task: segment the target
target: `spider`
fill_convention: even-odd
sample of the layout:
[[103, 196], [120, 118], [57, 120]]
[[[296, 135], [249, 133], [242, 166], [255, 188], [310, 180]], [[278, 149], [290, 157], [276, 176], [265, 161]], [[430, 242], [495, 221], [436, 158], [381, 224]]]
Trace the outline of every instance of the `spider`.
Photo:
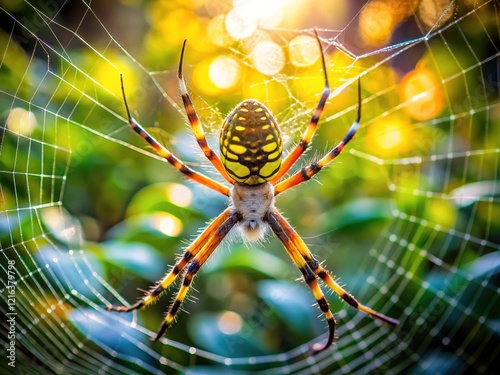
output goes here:
[[181, 51], [178, 72], [179, 88], [187, 116], [197, 142], [207, 158], [231, 187], [222, 184], [190, 168], [149, 134], [132, 116], [126, 98], [122, 75], [120, 75], [123, 98], [130, 126], [154, 148], [156, 152], [187, 177], [228, 197], [230, 204], [219, 216], [212, 220], [199, 236], [189, 245], [170, 271], [148, 292], [131, 306], [119, 306], [107, 305], [106, 309], [121, 312], [128, 312], [148, 306], [182, 273], [182, 283], [158, 331], [152, 340], [159, 340], [172, 323], [186, 296], [195, 275], [233, 227], [237, 227], [245, 240], [256, 241], [263, 238], [268, 227], [279, 238], [294, 264], [301, 272], [328, 324], [328, 338], [324, 344], [316, 343], [312, 348], [313, 355], [326, 349], [334, 342], [336, 321], [318, 282], [318, 278], [351, 306], [389, 325], [396, 326], [399, 322], [362, 304], [336, 282], [327, 269], [315, 259], [302, 239], [274, 206], [275, 196], [313, 177], [342, 152], [344, 147], [353, 137], [360, 126], [361, 108], [360, 83], [358, 79], [358, 106], [357, 117], [341, 141], [323, 157], [286, 178], [282, 179], [308, 147], [316, 130], [317, 125], [330, 92], [324, 55], [320, 39], [315, 30], [315, 36], [320, 49], [324, 80], [324, 89], [307, 128], [298, 144], [282, 159], [282, 140], [276, 119], [264, 105], [253, 99], [244, 100], [231, 111], [223, 122], [219, 140], [220, 158], [209, 145], [186, 86], [182, 70], [184, 52], [186, 44], [185, 39]]

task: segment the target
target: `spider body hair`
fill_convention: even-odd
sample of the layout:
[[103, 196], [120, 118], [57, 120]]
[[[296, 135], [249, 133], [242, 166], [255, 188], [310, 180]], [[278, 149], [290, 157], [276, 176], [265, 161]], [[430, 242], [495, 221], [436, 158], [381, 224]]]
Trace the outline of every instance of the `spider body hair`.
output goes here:
[[272, 184], [267, 182], [257, 185], [250, 185], [239, 183], [235, 183], [232, 188], [230, 193], [231, 205], [232, 210], [241, 214], [241, 219], [237, 225], [244, 240], [251, 242], [259, 241], [263, 239], [267, 230], [268, 226], [266, 219], [268, 214], [274, 207], [274, 189]]

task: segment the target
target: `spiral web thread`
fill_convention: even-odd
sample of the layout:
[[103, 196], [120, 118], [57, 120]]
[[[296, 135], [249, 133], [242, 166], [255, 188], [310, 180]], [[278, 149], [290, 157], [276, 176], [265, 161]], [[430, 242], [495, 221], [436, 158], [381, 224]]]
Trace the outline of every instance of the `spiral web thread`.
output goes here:
[[[316, 338], [285, 353], [265, 356], [234, 358], [205, 351], [169, 339], [150, 345], [151, 332], [136, 321], [136, 316], [110, 314], [103, 309], [111, 295], [126, 302], [104, 277], [103, 269], [95, 269], [91, 253], [85, 250], [80, 226], [68, 216], [64, 208], [66, 192], [74, 188], [72, 170], [82, 158], [89, 157], [103, 143], [112, 142], [135, 153], [158, 157], [122, 136], [128, 128], [118, 92], [107, 89], [94, 76], [94, 71], [73, 58], [70, 45], [77, 42], [95, 64], [105, 64], [118, 78], [120, 70], [107, 55], [111, 49], [153, 82], [170, 104], [182, 114], [177, 102], [162, 90], [156, 75], [142, 65], [115, 40], [89, 5], [82, 0], [80, 22], [70, 27], [57, 22], [58, 8], [33, 5], [37, 18], [14, 17], [1, 7], [2, 19], [9, 19], [12, 28], [5, 30], [0, 45], [0, 74], [7, 59], [18, 58], [21, 69], [4, 76], [10, 79], [0, 83], [0, 114], [2, 121], [2, 138], [0, 158], [1, 194], [0, 230], [1, 236], [2, 299], [6, 302], [10, 287], [8, 275], [15, 274], [16, 366], [17, 373], [32, 373], [38, 369], [58, 373], [168, 373], [174, 370], [185, 372], [196, 362], [225, 368], [229, 371], [250, 370], [271, 374], [346, 373], [402, 373], [411, 369], [416, 373], [435, 373], [436, 366], [457, 374], [472, 369], [476, 373], [492, 373], [492, 363], [500, 354], [498, 319], [499, 295], [499, 197], [500, 111], [498, 89], [500, 19], [495, 1], [475, 2], [468, 11], [430, 29], [427, 34], [355, 57], [356, 62], [376, 61], [361, 72], [367, 74], [419, 51], [427, 51], [437, 73], [446, 108], [438, 117], [415, 124], [416, 150], [408, 157], [381, 157], [353, 145], [349, 153], [360, 162], [373, 165], [387, 181], [387, 190], [395, 201], [409, 195], [419, 203], [393, 206], [389, 226], [380, 234], [360, 266], [360, 273], [369, 277], [357, 290], [356, 297], [381, 311], [400, 311], [401, 326], [396, 331], [356, 315], [348, 320], [345, 309], [337, 313], [339, 339], [333, 349], [312, 357], [307, 355], [310, 345], [323, 338]], [[88, 336], [65, 318], [70, 312], [75, 320], [86, 318], [108, 330], [118, 331], [133, 351], [108, 346], [97, 337]], [[432, 203], [439, 209], [442, 202], [466, 209], [468, 217], [450, 227], [423, 216], [422, 206]], [[21, 107], [36, 117], [37, 125], [28, 135], [5, 127], [8, 112]], [[7, 370], [9, 304], [2, 303], [2, 369]], [[108, 36], [108, 45], [95, 46], [85, 40], [81, 31], [88, 23]], [[364, 120], [363, 129], [370, 129], [380, 118], [403, 111], [411, 102], [397, 102], [389, 110]], [[331, 46], [349, 51], [342, 43], [344, 30], [320, 30]], [[467, 33], [472, 22], [489, 52], [478, 54]], [[399, 89], [397, 85], [391, 85], [363, 99], [366, 106]], [[433, 48], [437, 43], [447, 52], [447, 62], [433, 60]], [[441, 284], [420, 276], [419, 267], [432, 267], [432, 277], [441, 279]], [[164, 347], [183, 353], [185, 361], [171, 359]], [[289, 116], [288, 122], [301, 118], [309, 103]], [[356, 108], [354, 104], [346, 110], [324, 119], [329, 122]], [[75, 116], [80, 105], [92, 110], [85, 116]], [[462, 37], [460, 46], [447, 44], [457, 33]], [[81, 139], [70, 139], [69, 129], [78, 128]], [[6, 163], [6, 152], [15, 154], [13, 162]], [[473, 264], [466, 261], [471, 252], [478, 258]], [[458, 81], [465, 92], [452, 92]], [[38, 35], [52, 35], [50, 43]], [[17, 51], [20, 40], [26, 52]], [[110, 95], [101, 97], [95, 88]], [[367, 136], [362, 130], [356, 140]], [[8, 267], [12, 259], [16, 267]]]

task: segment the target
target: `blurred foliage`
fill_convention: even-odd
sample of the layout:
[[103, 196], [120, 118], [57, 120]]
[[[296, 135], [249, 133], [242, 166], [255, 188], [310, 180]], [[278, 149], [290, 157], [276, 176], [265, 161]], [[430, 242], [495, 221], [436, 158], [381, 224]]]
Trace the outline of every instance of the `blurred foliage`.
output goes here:
[[[118, 70], [123, 72], [130, 104], [142, 124], [196, 169], [206, 171], [206, 163], [187, 131], [176, 91], [176, 71], [182, 41], [188, 39], [185, 62], [188, 84], [207, 130], [210, 144], [217, 150], [217, 130], [225, 113], [243, 98], [252, 96], [266, 103], [283, 123], [283, 131], [289, 149], [298, 139], [323, 88], [319, 61], [313, 58], [307, 67], [287, 60], [279, 71], [286, 83], [256, 70], [249, 48], [226, 33], [209, 34], [217, 27], [217, 17], [231, 11], [229, 2], [127, 1], [118, 5], [113, 2], [93, 3], [101, 12], [98, 15], [118, 42], [131, 52], [156, 80], [146, 80], [135, 61], [124, 57], [123, 51], [103, 48], [104, 36], [90, 31], [79, 30], [90, 44], [103, 53], [99, 57], [86, 46], [73, 40], [63, 53], [71, 54], [71, 62], [50, 67], [61, 79], [40, 76], [46, 57], [39, 48], [12, 40], [6, 31], [0, 31], [0, 51], [5, 50], [0, 70], [1, 90], [17, 93], [15, 99], [0, 95], [0, 122], [7, 123], [11, 107], [29, 107], [39, 124], [25, 134], [3, 131], [1, 169], [20, 172], [19, 174], [0, 174], [6, 216], [0, 221], [0, 242], [25, 245], [40, 263], [55, 263], [53, 279], [65, 279], [67, 291], [100, 305], [94, 290], [116, 303], [133, 302], [171, 267], [186, 245], [205, 224], [227, 206], [224, 197], [189, 183], [167, 164], [152, 157], [144, 141], [131, 132], [123, 118], [125, 115], [119, 92]], [[457, 194], [470, 188], [478, 198], [478, 178], [489, 180], [481, 189], [489, 197], [499, 171], [488, 171], [480, 177], [477, 172], [486, 161], [474, 158], [398, 166], [397, 164], [382, 166], [346, 152], [316, 179], [321, 182], [309, 181], [278, 198], [277, 205], [322, 261], [355, 293], [370, 275], [358, 273], [360, 261], [372, 256], [369, 251], [380, 236], [399, 232], [416, 250], [409, 250], [395, 240], [392, 261], [403, 265], [415, 281], [399, 291], [400, 307], [387, 313], [398, 318], [425, 281], [428, 285], [420, 304], [432, 303], [437, 292], [461, 296], [455, 301], [467, 305], [474, 295], [480, 295], [477, 308], [481, 308], [491, 296], [482, 296], [473, 280], [464, 286], [460, 272], [441, 274], [436, 266], [418, 252], [421, 249], [464, 273], [480, 276], [486, 272], [498, 273], [498, 255], [483, 253], [477, 247], [462, 249], [463, 243], [435, 227], [451, 228], [494, 243], [500, 243], [498, 215], [484, 201], [443, 200], [407, 191], [444, 191]], [[262, 244], [245, 246], [236, 241], [228, 241], [197, 276], [193, 293], [167, 337], [226, 356], [261, 355], [286, 351], [321, 334], [325, 330], [305, 284], [292, 281], [300, 276], [276, 238]], [[465, 87], [477, 87], [475, 71], [445, 85], [435, 83], [452, 76], [462, 67], [432, 62], [436, 60], [449, 60], [450, 46], [461, 42], [451, 35], [446, 35], [446, 46], [438, 45], [426, 51], [411, 68], [383, 65], [362, 77], [362, 98], [370, 98], [363, 107], [363, 119], [368, 120], [350, 146], [382, 160], [439, 154], [449, 145], [468, 142], [470, 149], [487, 149], [484, 139], [499, 137], [497, 126], [487, 138], [483, 127], [484, 114], [450, 125], [449, 114], [460, 114], [478, 106], [472, 101], [456, 98]], [[352, 84], [326, 106], [324, 119], [313, 145], [315, 156], [339, 140], [355, 117], [356, 91]], [[122, 339], [123, 332], [101, 326], [113, 326], [108, 314], [98, 309], [91, 314], [100, 314], [93, 323], [77, 308], [67, 318], [85, 334], [125, 355], [135, 349]], [[375, 62], [375, 58], [356, 62], [337, 52], [328, 51], [330, 80], [337, 86]], [[239, 64], [235, 84], [220, 88], [209, 70], [216, 57], [226, 54]], [[284, 18], [285, 27], [308, 28], [310, 25], [335, 29], [331, 19], [313, 11]], [[170, 296], [136, 315], [141, 325], [156, 332]], [[382, 114], [435, 85], [431, 97], [393, 113], [388, 121]], [[476, 55], [485, 57], [490, 52], [474, 29], [463, 28], [472, 42]], [[121, 295], [119, 301], [91, 275], [67, 272], [90, 267]], [[423, 361], [442, 362], [453, 369], [447, 353], [433, 351], [432, 345]], [[121, 22], [119, 28], [105, 13], [117, 5], [131, 27]], [[367, 50], [396, 32], [392, 28], [358, 48]], [[420, 222], [400, 221], [401, 228], [394, 228], [394, 212], [408, 213]], [[39, 218], [15, 208], [53, 203], [39, 210]], [[69, 250], [84, 249], [86, 266], [77, 264]], [[286, 35], [266, 31], [265, 39], [285, 44]], [[20, 4], [12, 12], [35, 18], [35, 12]], [[75, 21], [68, 7], [59, 19], [70, 24]], [[335, 312], [346, 307], [335, 298], [329, 299]], [[452, 322], [461, 318], [454, 311], [444, 329], [452, 331]], [[424, 121], [440, 116], [446, 120], [434, 127]], [[489, 92], [479, 99], [486, 105], [497, 98]], [[459, 47], [452, 47], [456, 60], [466, 61]], [[168, 358], [187, 354], [169, 347]], [[466, 338], [470, 326], [465, 322], [458, 328]], [[50, 42], [54, 36], [42, 32], [37, 37]], [[477, 222], [473, 225], [467, 220], [473, 209]], [[82, 278], [92, 280], [90, 287], [81, 285]], [[37, 51], [32, 60], [24, 48]], [[477, 330], [499, 330], [488, 324]], [[95, 98], [109, 112], [96, 108]], [[423, 113], [422, 108], [435, 104], [434, 109]], [[400, 85], [386, 94], [384, 88]], [[125, 334], [138, 337], [133, 328]], [[338, 323], [346, 324], [346, 315]]]

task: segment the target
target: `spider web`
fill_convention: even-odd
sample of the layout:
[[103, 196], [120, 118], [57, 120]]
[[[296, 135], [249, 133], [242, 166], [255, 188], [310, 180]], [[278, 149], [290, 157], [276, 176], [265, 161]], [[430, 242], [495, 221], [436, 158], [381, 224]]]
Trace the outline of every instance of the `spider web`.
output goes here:
[[[363, 119], [361, 129], [334, 166], [317, 177], [321, 184], [309, 183], [283, 195], [277, 203], [311, 247], [361, 301], [402, 322], [396, 329], [386, 327], [329, 298], [339, 324], [336, 345], [314, 357], [307, 354], [311, 345], [325, 339], [322, 326], [311, 328], [307, 339], [288, 342], [281, 350], [264, 353], [248, 350], [248, 355], [233, 355], [233, 351], [217, 351], [186, 338], [189, 322], [205, 315], [189, 302], [192, 317], [184, 313], [167, 337], [153, 344], [149, 340], [160, 321], [165, 298], [154, 308], [125, 315], [107, 312], [103, 305], [132, 302], [138, 285], [129, 268], [113, 268], [113, 258], [99, 253], [107, 249], [117, 258], [128, 256], [126, 243], [117, 241], [123, 210], [92, 239], [92, 217], [123, 206], [132, 197], [122, 192], [160, 181], [180, 181], [128, 128], [119, 89], [118, 73], [122, 73], [140, 119], [153, 112], [152, 122], [165, 123], [164, 111], [182, 124], [183, 115], [174, 86], [178, 46], [172, 47], [171, 67], [159, 69], [126, 38], [140, 38], [141, 28], [126, 22], [127, 13], [117, 13], [119, 23], [99, 12], [99, 5], [79, 0], [70, 2], [24, 2], [21, 6], [0, 2], [0, 115], [2, 126], [0, 164], [1, 200], [0, 228], [2, 281], [2, 371], [12, 371], [12, 352], [17, 373], [222, 373], [262, 372], [269, 374], [353, 373], [493, 373], [494, 360], [500, 355], [499, 322], [499, 197], [500, 111], [498, 91], [500, 21], [496, 1], [453, 2], [426, 27], [422, 26], [422, 15], [411, 14], [388, 46], [356, 51], [352, 30], [363, 13], [356, 11], [340, 26], [305, 24], [300, 28], [276, 28], [272, 33], [280, 42], [318, 28], [328, 54], [337, 53], [350, 61], [341, 77], [330, 77], [336, 90], [325, 113], [314, 148], [322, 151], [346, 130], [356, 111], [355, 94], [348, 89], [358, 76], [363, 76]], [[277, 84], [282, 90], [268, 94], [268, 103], [287, 101], [290, 107], [278, 112], [290, 149], [307, 122], [318, 96], [304, 98], [293, 91], [295, 69], [286, 69], [259, 85], [268, 88]], [[410, 146], [395, 153], [374, 148], [375, 138], [393, 140], [379, 124], [388, 117], [403, 118], [424, 95], [439, 91], [443, 108], [427, 118], [415, 119], [399, 133]], [[170, 124], [157, 131], [162, 142], [196, 168], [203, 167], [185, 128], [179, 127]], [[186, 184], [195, 196], [192, 206], [207, 216], [195, 216], [190, 234], [224, 207], [224, 201], [202, 187]], [[437, 79], [421, 96], [404, 96], [402, 77], [420, 63]], [[217, 103], [193, 93], [213, 145], [221, 118]], [[312, 215], [320, 215], [322, 206], [332, 207], [334, 220], [315, 228], [291, 212], [296, 205], [308, 207]], [[139, 271], [148, 284], [160, 277], [182, 247], [178, 240], [157, 264], [157, 268]], [[381, 204], [384, 220], [360, 239], [356, 229], [335, 234], [347, 223], [364, 223]], [[351, 256], [350, 271], [335, 265], [340, 248], [359, 241], [366, 244], [366, 251]], [[332, 189], [333, 194], [359, 196], [353, 200], [315, 202], [313, 196], [320, 189]], [[280, 308], [271, 302], [266, 306], [253, 304], [255, 317], [268, 318]], [[223, 50], [251, 68], [253, 64], [238, 47]], [[290, 264], [282, 279], [291, 281], [298, 276]], [[359, 192], [360, 179], [380, 187]], [[126, 171], [147, 164], [141, 177]], [[215, 269], [222, 258], [219, 253], [207, 268]], [[298, 283], [291, 295], [298, 295], [307, 288]], [[262, 245], [267, 249], [281, 249], [276, 241]], [[82, 167], [89, 162], [95, 166], [91, 176]], [[205, 278], [203, 271], [195, 285], [201, 289]], [[222, 252], [224, 256], [237, 258], [241, 252]], [[132, 261], [142, 262], [135, 247]], [[360, 4], [360, 10], [383, 2]], [[123, 187], [117, 197], [112, 194], [117, 185]], [[251, 334], [259, 334], [260, 326], [254, 325]], [[220, 13], [231, 7], [222, 1]], [[311, 69], [304, 79], [317, 77]], [[101, 39], [93, 39], [91, 28]]]

